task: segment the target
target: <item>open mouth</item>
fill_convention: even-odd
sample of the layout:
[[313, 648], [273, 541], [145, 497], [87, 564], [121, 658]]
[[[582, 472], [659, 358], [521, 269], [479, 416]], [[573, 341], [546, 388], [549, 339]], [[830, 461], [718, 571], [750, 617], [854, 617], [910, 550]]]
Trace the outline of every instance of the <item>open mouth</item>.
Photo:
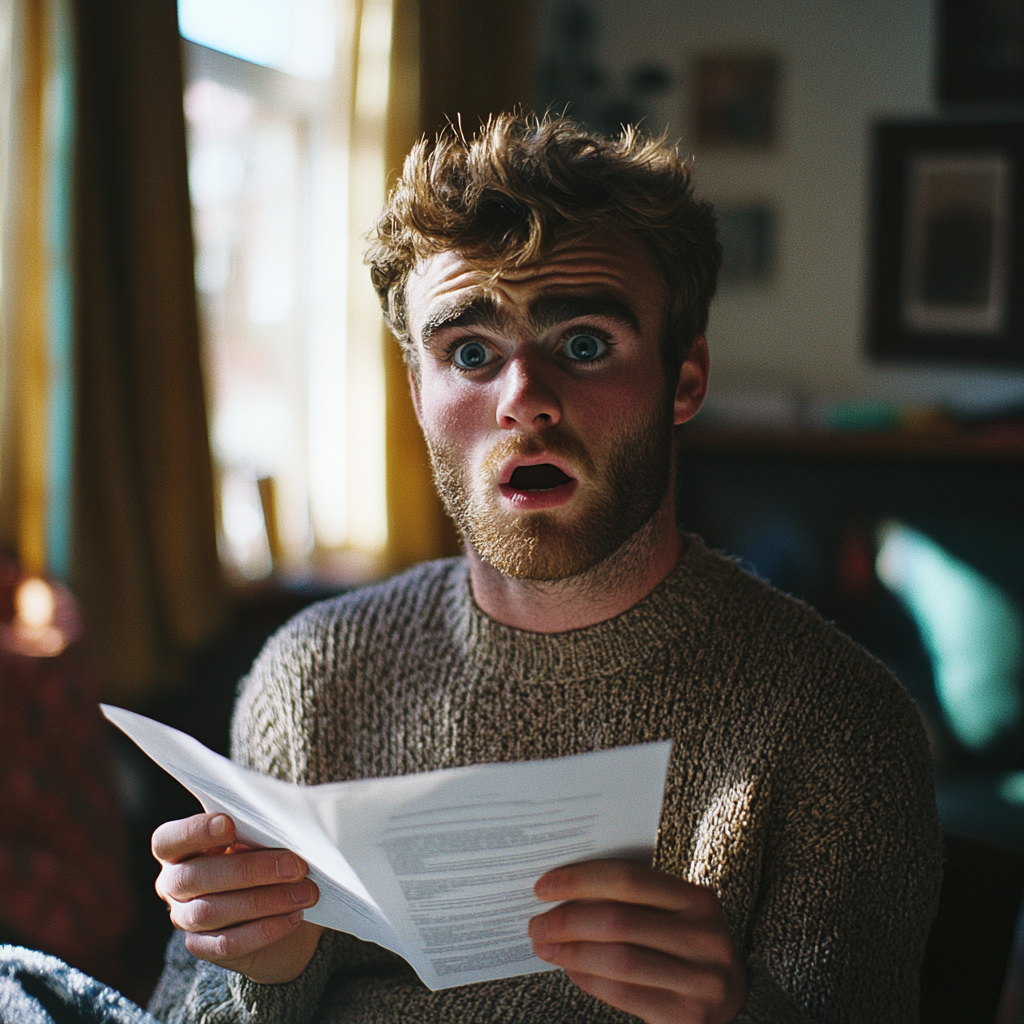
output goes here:
[[509, 480], [509, 486], [515, 490], [526, 491], [541, 491], [550, 490], [570, 482], [573, 479], [556, 466], [547, 463], [538, 465], [520, 466], [513, 471]]

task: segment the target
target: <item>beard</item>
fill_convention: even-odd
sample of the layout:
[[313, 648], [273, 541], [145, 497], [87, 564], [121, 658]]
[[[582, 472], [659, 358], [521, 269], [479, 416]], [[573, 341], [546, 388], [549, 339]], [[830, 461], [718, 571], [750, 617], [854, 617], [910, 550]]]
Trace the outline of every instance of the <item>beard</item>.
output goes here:
[[[582, 441], [555, 426], [541, 435], [515, 434], [497, 443], [487, 455], [475, 480], [457, 446], [428, 436], [427, 441], [436, 486], [447, 510], [464, 538], [484, 561], [504, 576], [533, 581], [562, 580], [585, 573], [619, 550], [632, 535], [651, 520], [665, 498], [671, 477], [672, 453], [672, 410], [659, 404], [655, 415], [626, 425], [613, 439], [603, 464], [598, 465]], [[575, 507], [568, 515], [565, 508], [521, 513], [501, 508], [498, 498], [497, 469], [515, 456], [533, 456], [545, 453], [563, 456], [577, 469], [579, 487], [571, 502]]]

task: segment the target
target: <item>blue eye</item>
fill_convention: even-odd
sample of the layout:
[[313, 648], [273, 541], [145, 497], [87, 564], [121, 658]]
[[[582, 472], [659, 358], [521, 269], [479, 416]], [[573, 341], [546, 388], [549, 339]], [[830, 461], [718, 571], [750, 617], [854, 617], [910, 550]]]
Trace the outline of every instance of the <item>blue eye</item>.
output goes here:
[[477, 341], [472, 341], [458, 347], [453, 354], [454, 363], [464, 369], [477, 369], [489, 363], [489, 351], [485, 345]]
[[576, 361], [585, 362], [592, 361], [603, 355], [607, 348], [606, 342], [590, 334], [578, 334], [573, 336], [566, 342], [565, 349], [570, 358]]

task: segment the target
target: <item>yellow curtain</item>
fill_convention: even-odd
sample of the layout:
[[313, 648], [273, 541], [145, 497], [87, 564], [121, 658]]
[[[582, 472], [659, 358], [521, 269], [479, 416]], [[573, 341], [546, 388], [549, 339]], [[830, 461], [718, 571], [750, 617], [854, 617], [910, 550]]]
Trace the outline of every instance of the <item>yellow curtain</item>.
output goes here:
[[519, 107], [530, 108], [534, 91], [535, 15], [533, 0], [505, 0], [501, 3], [482, 3], [477, 0], [421, 0], [420, 10], [421, 124], [423, 132], [433, 135], [447, 120], [454, 120], [459, 113], [468, 135], [490, 114]]
[[76, 0], [77, 86], [75, 209], [76, 434], [72, 576], [99, 659], [108, 698], [129, 704], [177, 679], [183, 659], [214, 636], [225, 620], [226, 600], [216, 549], [213, 481], [200, 357], [182, 96], [182, 69], [175, 0]]
[[[421, 136], [433, 137], [447, 122], [460, 116], [468, 134], [490, 113], [530, 106], [533, 77], [531, 60], [534, 49], [534, 10], [530, 0], [485, 4], [475, 0], [394, 0], [386, 159], [389, 185], [394, 183], [406, 154]], [[458, 552], [458, 538], [433, 488], [425, 445], [411, 405], [405, 367], [395, 340], [385, 337], [385, 365], [387, 450], [388, 560], [393, 570], [416, 562]]]
[[47, 440], [46, 436], [48, 369], [46, 322], [46, 284], [47, 268], [43, 184], [44, 138], [43, 132], [44, 84], [48, 57], [43, 0], [26, 0], [12, 6], [8, 58], [9, 104], [6, 116], [4, 184], [2, 330], [0, 337], [0, 548], [19, 559], [26, 571], [37, 575], [46, 569]]
[[73, 222], [75, 394], [72, 580], [99, 660], [105, 698], [129, 704], [175, 678], [184, 656], [210, 639], [224, 621], [226, 605], [215, 548], [212, 482], [198, 344], [175, 0], [77, 0], [72, 5], [73, 29], [58, 19], [60, 0], [18, 0], [12, 6], [11, 87], [4, 185], [2, 340], [0, 351], [0, 545], [31, 573], [46, 572], [49, 447], [68, 440], [47, 437], [51, 385], [55, 375], [48, 341], [51, 270], [48, 242], [48, 101], [57, 47], [72, 44], [54, 32], [75, 33], [76, 88]]
[[48, 251], [56, 198], [50, 194], [57, 49], [75, 50], [74, 172], [72, 225], [75, 412], [71, 576], [98, 659], [106, 698], [128, 704], [175, 679], [186, 655], [210, 640], [222, 624], [227, 609], [215, 545], [212, 480], [199, 352], [186, 169], [179, 40], [175, 0], [73, 0], [69, 20], [62, 0], [16, 0], [11, 38], [11, 101], [7, 127], [3, 264], [0, 437], [0, 545], [33, 574], [47, 571], [48, 480], [51, 451], [69, 439], [47, 436], [56, 366], [51, 343], [55, 253]]

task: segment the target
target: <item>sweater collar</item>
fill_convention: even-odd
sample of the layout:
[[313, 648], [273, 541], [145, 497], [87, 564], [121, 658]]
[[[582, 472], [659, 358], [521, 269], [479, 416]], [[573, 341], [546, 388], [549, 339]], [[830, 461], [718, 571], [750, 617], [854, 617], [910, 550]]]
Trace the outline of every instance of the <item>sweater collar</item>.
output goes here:
[[560, 633], [537, 633], [502, 625], [483, 612], [473, 599], [466, 560], [460, 558], [449, 578], [445, 598], [447, 625], [466, 662], [492, 674], [514, 677], [569, 679], [621, 674], [636, 668], [638, 654], [649, 654], [678, 639], [678, 625], [700, 613], [691, 584], [700, 565], [709, 555], [698, 537], [683, 534], [683, 550], [676, 568], [641, 601], [617, 616], [591, 626]]

